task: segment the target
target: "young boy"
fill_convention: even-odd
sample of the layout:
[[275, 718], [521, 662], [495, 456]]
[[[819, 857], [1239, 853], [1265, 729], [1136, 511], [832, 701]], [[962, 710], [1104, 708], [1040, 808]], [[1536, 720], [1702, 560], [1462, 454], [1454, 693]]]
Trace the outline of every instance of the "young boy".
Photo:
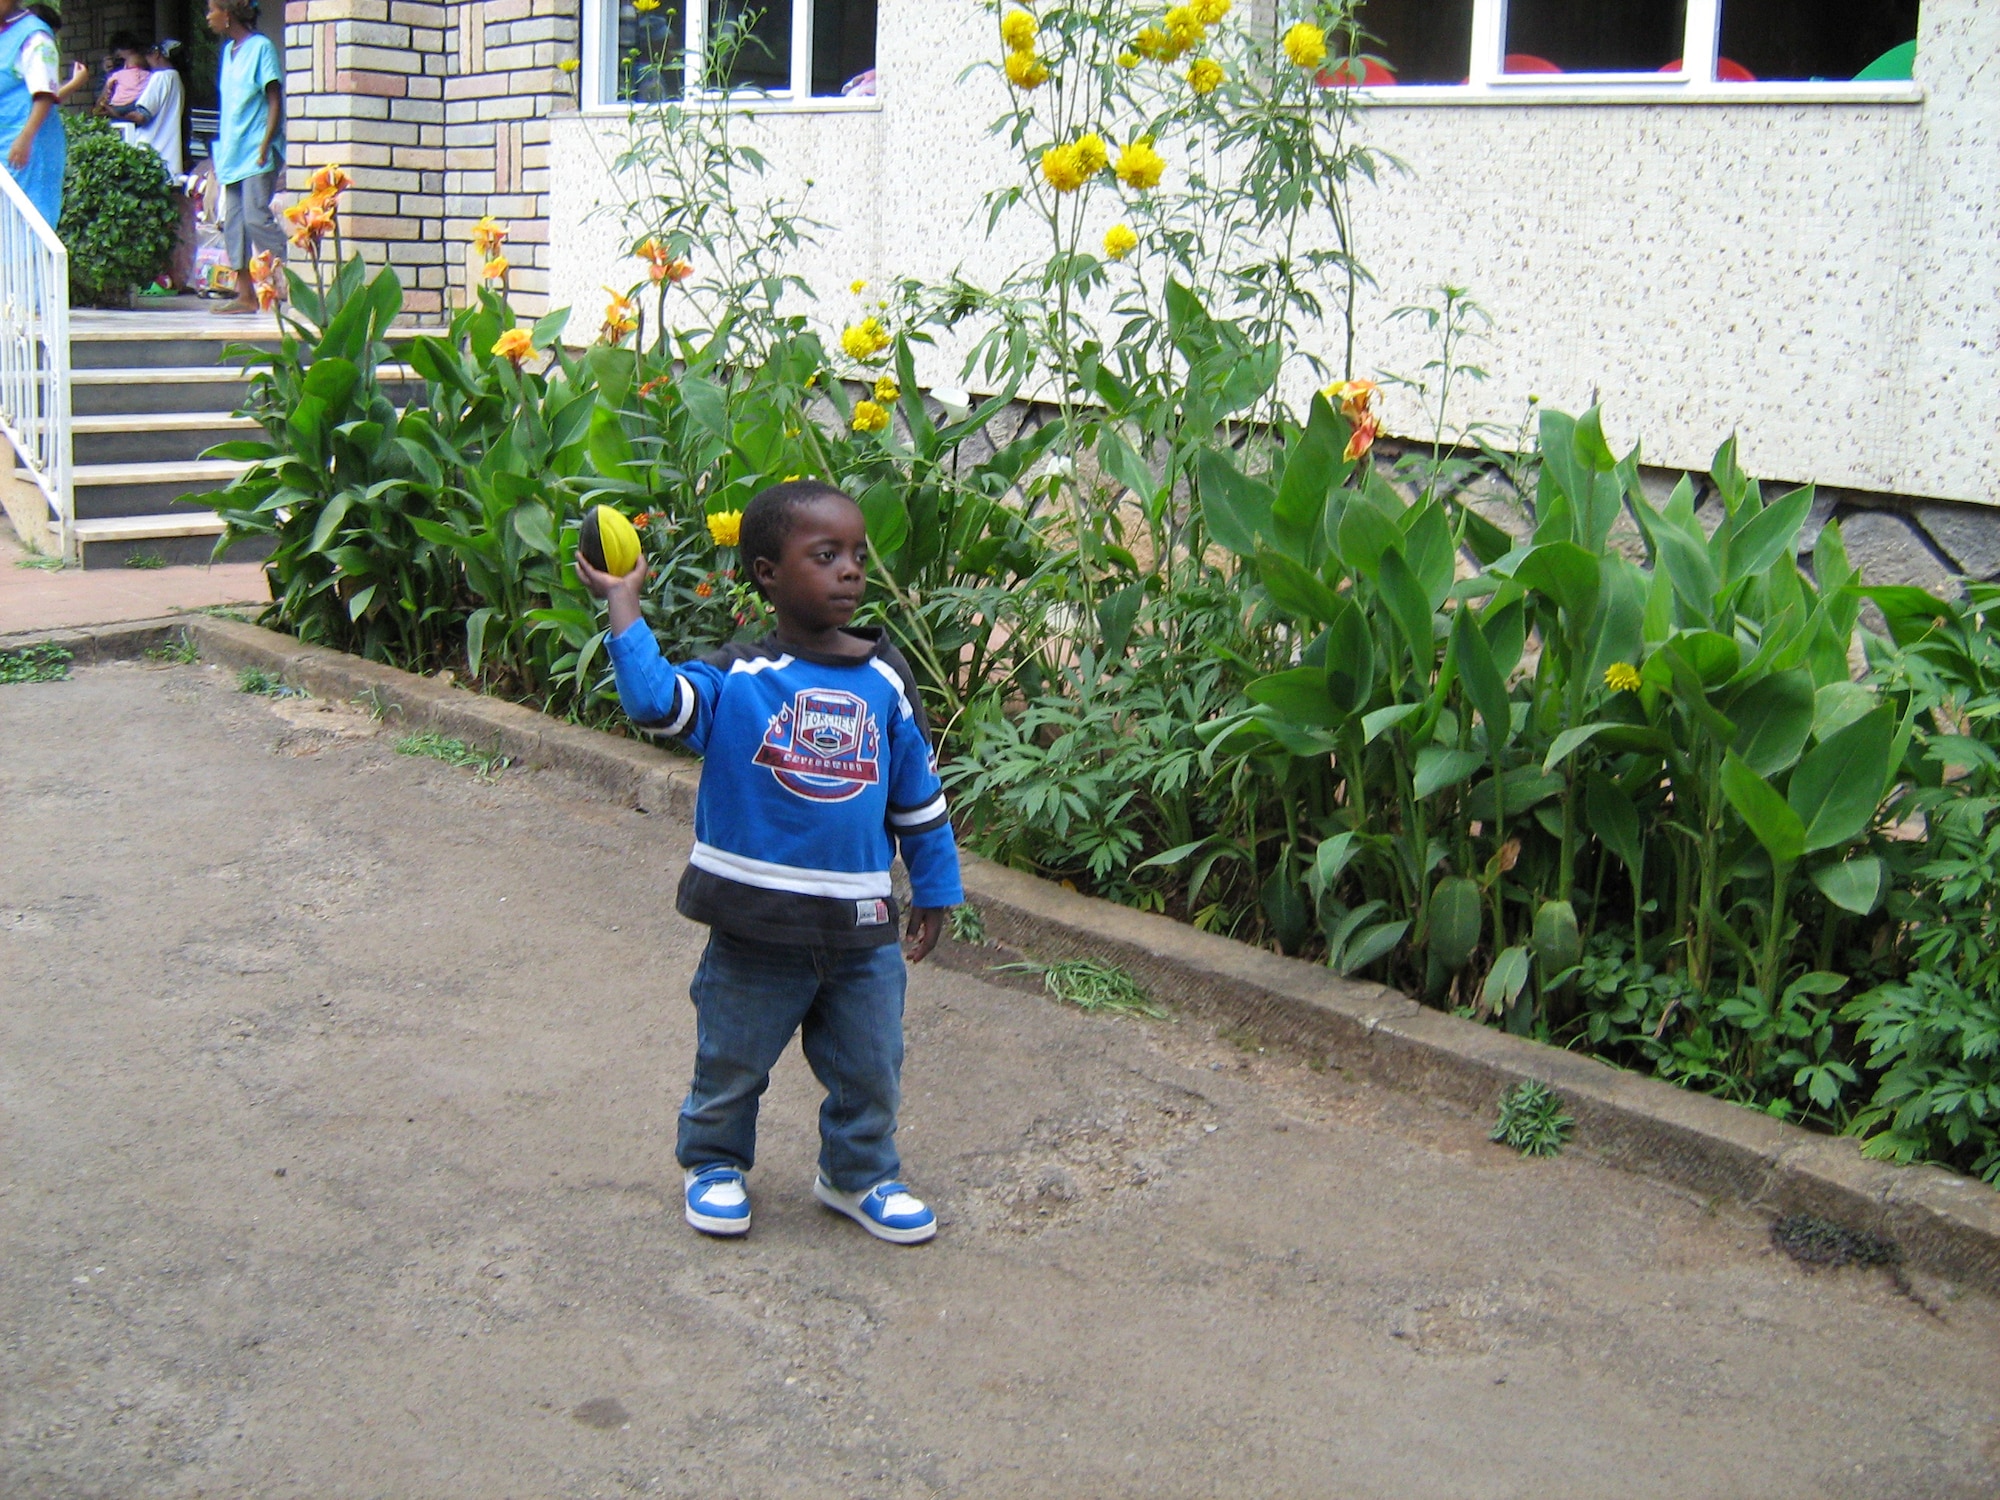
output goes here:
[[795, 1031], [826, 1096], [820, 1111], [822, 1145], [814, 1195], [882, 1240], [911, 1245], [935, 1235], [935, 1214], [902, 1184], [895, 1142], [906, 974], [888, 872], [898, 846], [912, 878], [908, 960], [921, 961], [936, 945], [946, 908], [963, 901], [957, 851], [911, 671], [879, 630], [848, 629], [864, 590], [867, 541], [861, 509], [839, 489], [814, 481], [790, 481], [761, 491], [744, 511], [740, 535], [741, 562], [778, 617], [774, 633], [754, 645], [735, 644], [680, 668], [666, 664], [639, 611], [645, 561], [621, 579], [576, 559], [579, 578], [609, 605], [609, 649], [622, 706], [637, 725], [676, 736], [705, 756], [692, 853], [679, 887], [677, 909], [712, 932], [690, 989], [697, 1011], [697, 1059], [677, 1134], [688, 1224], [709, 1235], [745, 1234], [751, 1221], [744, 1174], [753, 1166], [757, 1109], [771, 1070]]
[[110, 40], [104, 64], [105, 81], [97, 103], [101, 112], [127, 108], [136, 101], [151, 76], [139, 42], [128, 33], [119, 33]]

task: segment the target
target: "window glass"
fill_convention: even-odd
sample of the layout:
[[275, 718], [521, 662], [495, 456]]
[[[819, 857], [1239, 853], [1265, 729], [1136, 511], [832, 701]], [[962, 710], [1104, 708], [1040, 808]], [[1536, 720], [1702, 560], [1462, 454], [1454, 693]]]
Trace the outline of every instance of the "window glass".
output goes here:
[[712, 52], [729, 52], [730, 64], [726, 80], [718, 81], [722, 87], [784, 93], [791, 90], [792, 0], [709, 0], [708, 44]]
[[1653, 73], [1674, 67], [1682, 56], [1686, 25], [1685, 0], [1507, 0], [1504, 70], [1511, 74], [1558, 73]]
[[1356, 16], [1363, 33], [1358, 46], [1361, 51], [1381, 58], [1398, 84], [1458, 84], [1468, 77], [1471, 47], [1473, 0], [1365, 0]]
[[1919, 0], [1722, 0], [1718, 76], [1723, 81], [1778, 80], [1850, 80], [1863, 73], [1872, 78], [1909, 78], [1909, 55], [1917, 35]]
[[620, 0], [618, 11], [618, 98], [648, 102], [681, 98], [684, 88], [683, 46], [685, 29], [684, 12], [678, 0], [667, 0], [644, 13], [637, 11], [631, 0]]
[[811, 92], [814, 97], [873, 96], [876, 59], [877, 0], [815, 0], [813, 11], [813, 51]]

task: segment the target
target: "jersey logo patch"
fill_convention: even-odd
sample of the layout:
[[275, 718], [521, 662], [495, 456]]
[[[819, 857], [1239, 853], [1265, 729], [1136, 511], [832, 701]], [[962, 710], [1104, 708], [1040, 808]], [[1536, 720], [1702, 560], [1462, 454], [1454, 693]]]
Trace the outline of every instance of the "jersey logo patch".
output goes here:
[[772, 719], [753, 761], [770, 769], [781, 785], [798, 796], [821, 802], [838, 802], [851, 799], [879, 781], [879, 730], [864, 698], [837, 690], [809, 689], [798, 692], [793, 702]]

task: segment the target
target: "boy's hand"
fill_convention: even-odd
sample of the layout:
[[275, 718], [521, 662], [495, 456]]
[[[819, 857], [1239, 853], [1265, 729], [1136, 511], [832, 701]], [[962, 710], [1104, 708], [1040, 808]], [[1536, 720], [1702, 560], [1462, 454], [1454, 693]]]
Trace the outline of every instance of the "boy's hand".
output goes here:
[[934, 949], [944, 929], [946, 917], [945, 908], [913, 908], [909, 912], [906, 934], [905, 953], [907, 961], [913, 964], [923, 961]]
[[607, 602], [611, 635], [618, 635], [641, 616], [641, 589], [648, 576], [648, 564], [643, 555], [630, 573], [621, 577], [596, 568], [578, 550], [574, 557], [574, 566], [579, 579], [590, 593]]

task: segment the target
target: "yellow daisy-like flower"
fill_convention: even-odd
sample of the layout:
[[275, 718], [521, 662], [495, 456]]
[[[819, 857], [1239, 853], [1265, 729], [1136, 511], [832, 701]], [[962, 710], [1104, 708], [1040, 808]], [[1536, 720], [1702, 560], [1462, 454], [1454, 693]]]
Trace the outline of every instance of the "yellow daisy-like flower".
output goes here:
[[1115, 170], [1119, 179], [1132, 189], [1146, 190], [1158, 186], [1166, 166], [1165, 159], [1155, 150], [1150, 141], [1142, 138], [1129, 144], [1122, 149], [1118, 157]]
[[1172, 7], [1167, 11], [1163, 20], [1163, 29], [1178, 53], [1187, 51], [1202, 42], [1206, 35], [1206, 28], [1191, 3]]
[[850, 285], [850, 293], [857, 296], [865, 291], [867, 284], [864, 279], [856, 279]]
[[557, 63], [558, 69], [565, 74], [574, 74], [580, 69], [580, 61], [575, 58], [564, 58]]
[[713, 542], [717, 547], [731, 547], [739, 545], [742, 519], [742, 511], [727, 511], [709, 515], [706, 519], [707, 528]]
[[1045, 65], [1033, 52], [1013, 52], [1008, 55], [1004, 65], [1004, 70], [1010, 82], [1017, 88], [1025, 92], [1032, 91], [1048, 81], [1050, 75]]
[[1078, 146], [1074, 144], [1063, 144], [1046, 149], [1040, 160], [1040, 168], [1043, 176], [1058, 193], [1070, 193], [1079, 190], [1090, 177]]
[[1094, 132], [1088, 132], [1078, 137], [1074, 145], [1079, 165], [1087, 176], [1093, 177], [1104, 170], [1109, 160], [1108, 150], [1101, 136]]
[[493, 353], [508, 359], [517, 367], [534, 352], [531, 337], [527, 330], [516, 328], [501, 333], [493, 347]]
[[1137, 67], [1141, 59], [1138, 52], [1127, 50], [1119, 53], [1116, 60], [1119, 66], [1129, 70]]
[[897, 401], [901, 393], [900, 387], [894, 379], [886, 375], [877, 379], [874, 386], [874, 398], [876, 402], [886, 404]]
[[1192, 0], [1191, 7], [1200, 21], [1207, 26], [1217, 25], [1226, 17], [1232, 8], [1232, 0]]
[[1320, 27], [1310, 23], [1302, 22], [1290, 27], [1283, 40], [1283, 50], [1290, 61], [1299, 68], [1317, 68], [1324, 62], [1327, 55], [1326, 32]]
[[1604, 674], [1605, 687], [1614, 692], [1636, 692], [1641, 686], [1641, 675], [1634, 665], [1623, 662], [1614, 662], [1607, 667]]
[[1183, 49], [1177, 46], [1169, 36], [1157, 27], [1148, 26], [1140, 31], [1133, 39], [1131, 49], [1141, 57], [1159, 61], [1171, 61], [1177, 58]]
[[1016, 53], [1031, 51], [1037, 39], [1038, 29], [1034, 18], [1024, 11], [1015, 10], [1005, 15], [1001, 22], [1001, 37], [1009, 51]]
[[849, 357], [861, 362], [873, 360], [892, 342], [879, 320], [872, 316], [848, 328], [842, 334], [842, 347]]
[[634, 10], [642, 14], [651, 12], [659, 7], [660, 0], [632, 0]]
[[1139, 240], [1135, 232], [1127, 225], [1121, 223], [1113, 226], [1104, 236], [1103, 247], [1108, 258], [1114, 261], [1121, 261], [1138, 248]]
[[1215, 91], [1225, 79], [1223, 66], [1213, 58], [1204, 57], [1194, 62], [1187, 75], [1187, 81], [1195, 94], [1205, 96]]
[[875, 401], [864, 399], [856, 404], [852, 417], [852, 428], [858, 432], [881, 432], [889, 426], [890, 418], [887, 409]]

